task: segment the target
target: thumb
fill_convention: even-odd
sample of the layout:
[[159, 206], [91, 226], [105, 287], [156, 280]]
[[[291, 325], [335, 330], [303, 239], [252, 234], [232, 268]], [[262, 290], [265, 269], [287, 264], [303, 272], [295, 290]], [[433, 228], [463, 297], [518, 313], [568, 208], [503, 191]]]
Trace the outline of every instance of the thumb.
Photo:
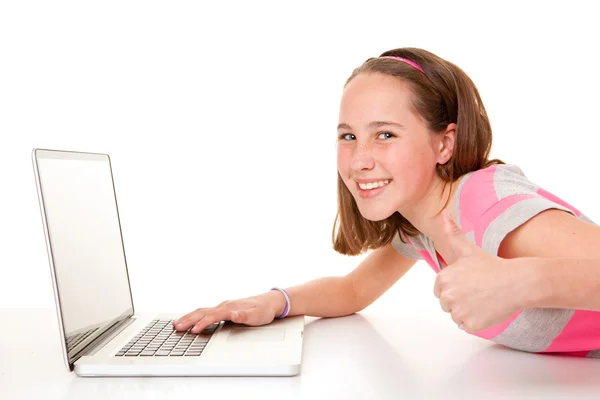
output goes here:
[[248, 320], [247, 319], [248, 317], [246, 312], [244, 311], [239, 310], [235, 311], [230, 312], [230, 320], [235, 323], [243, 323]]
[[450, 249], [454, 252], [455, 257], [467, 256], [472, 254], [473, 250], [473, 243], [470, 242], [455, 222], [452, 217], [449, 210], [445, 209], [442, 214], [443, 215], [445, 236]]

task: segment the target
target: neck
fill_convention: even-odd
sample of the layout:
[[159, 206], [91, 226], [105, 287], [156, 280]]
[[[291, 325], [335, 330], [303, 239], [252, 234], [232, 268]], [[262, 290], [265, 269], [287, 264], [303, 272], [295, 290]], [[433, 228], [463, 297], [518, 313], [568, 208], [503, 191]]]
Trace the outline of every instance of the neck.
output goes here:
[[402, 215], [416, 228], [426, 236], [430, 238], [435, 242], [435, 239], [440, 236], [443, 227], [442, 212], [447, 201], [448, 203], [447, 208], [454, 214], [454, 195], [458, 185], [458, 180], [452, 183], [443, 181], [436, 175], [424, 196], [415, 204], [398, 211]]

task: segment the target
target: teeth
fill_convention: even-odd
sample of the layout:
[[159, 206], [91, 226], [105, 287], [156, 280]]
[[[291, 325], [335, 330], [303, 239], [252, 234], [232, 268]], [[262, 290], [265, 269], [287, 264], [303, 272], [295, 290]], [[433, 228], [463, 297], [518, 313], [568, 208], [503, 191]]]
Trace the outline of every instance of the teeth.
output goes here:
[[380, 181], [374, 182], [363, 184], [364, 183], [359, 183], [359, 187], [363, 190], [368, 190], [384, 186], [388, 184], [389, 182], [389, 180], [384, 180]]

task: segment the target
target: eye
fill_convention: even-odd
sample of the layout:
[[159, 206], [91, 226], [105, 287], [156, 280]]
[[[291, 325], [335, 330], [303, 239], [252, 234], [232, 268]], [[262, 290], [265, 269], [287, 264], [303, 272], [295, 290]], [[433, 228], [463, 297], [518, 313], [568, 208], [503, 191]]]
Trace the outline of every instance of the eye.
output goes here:
[[354, 140], [356, 139], [355, 135], [347, 133], [343, 133], [345, 134], [340, 134], [338, 138], [340, 139], [338, 140], [346, 140], [351, 141], [349, 140]]
[[396, 135], [390, 132], [382, 132], [378, 134], [378, 138], [386, 140], [389, 139], [396, 137]]

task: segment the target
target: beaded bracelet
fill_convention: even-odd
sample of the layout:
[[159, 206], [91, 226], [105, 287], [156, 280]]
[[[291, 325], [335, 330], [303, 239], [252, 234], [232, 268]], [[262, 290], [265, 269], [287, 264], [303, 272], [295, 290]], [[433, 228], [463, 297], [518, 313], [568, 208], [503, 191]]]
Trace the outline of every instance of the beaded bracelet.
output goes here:
[[280, 292], [284, 295], [286, 301], [286, 305], [281, 315], [275, 318], [280, 319], [285, 318], [288, 314], [291, 308], [291, 301], [289, 296], [287, 292], [282, 288], [277, 287], [274, 287], [270, 290], [276, 290]]

